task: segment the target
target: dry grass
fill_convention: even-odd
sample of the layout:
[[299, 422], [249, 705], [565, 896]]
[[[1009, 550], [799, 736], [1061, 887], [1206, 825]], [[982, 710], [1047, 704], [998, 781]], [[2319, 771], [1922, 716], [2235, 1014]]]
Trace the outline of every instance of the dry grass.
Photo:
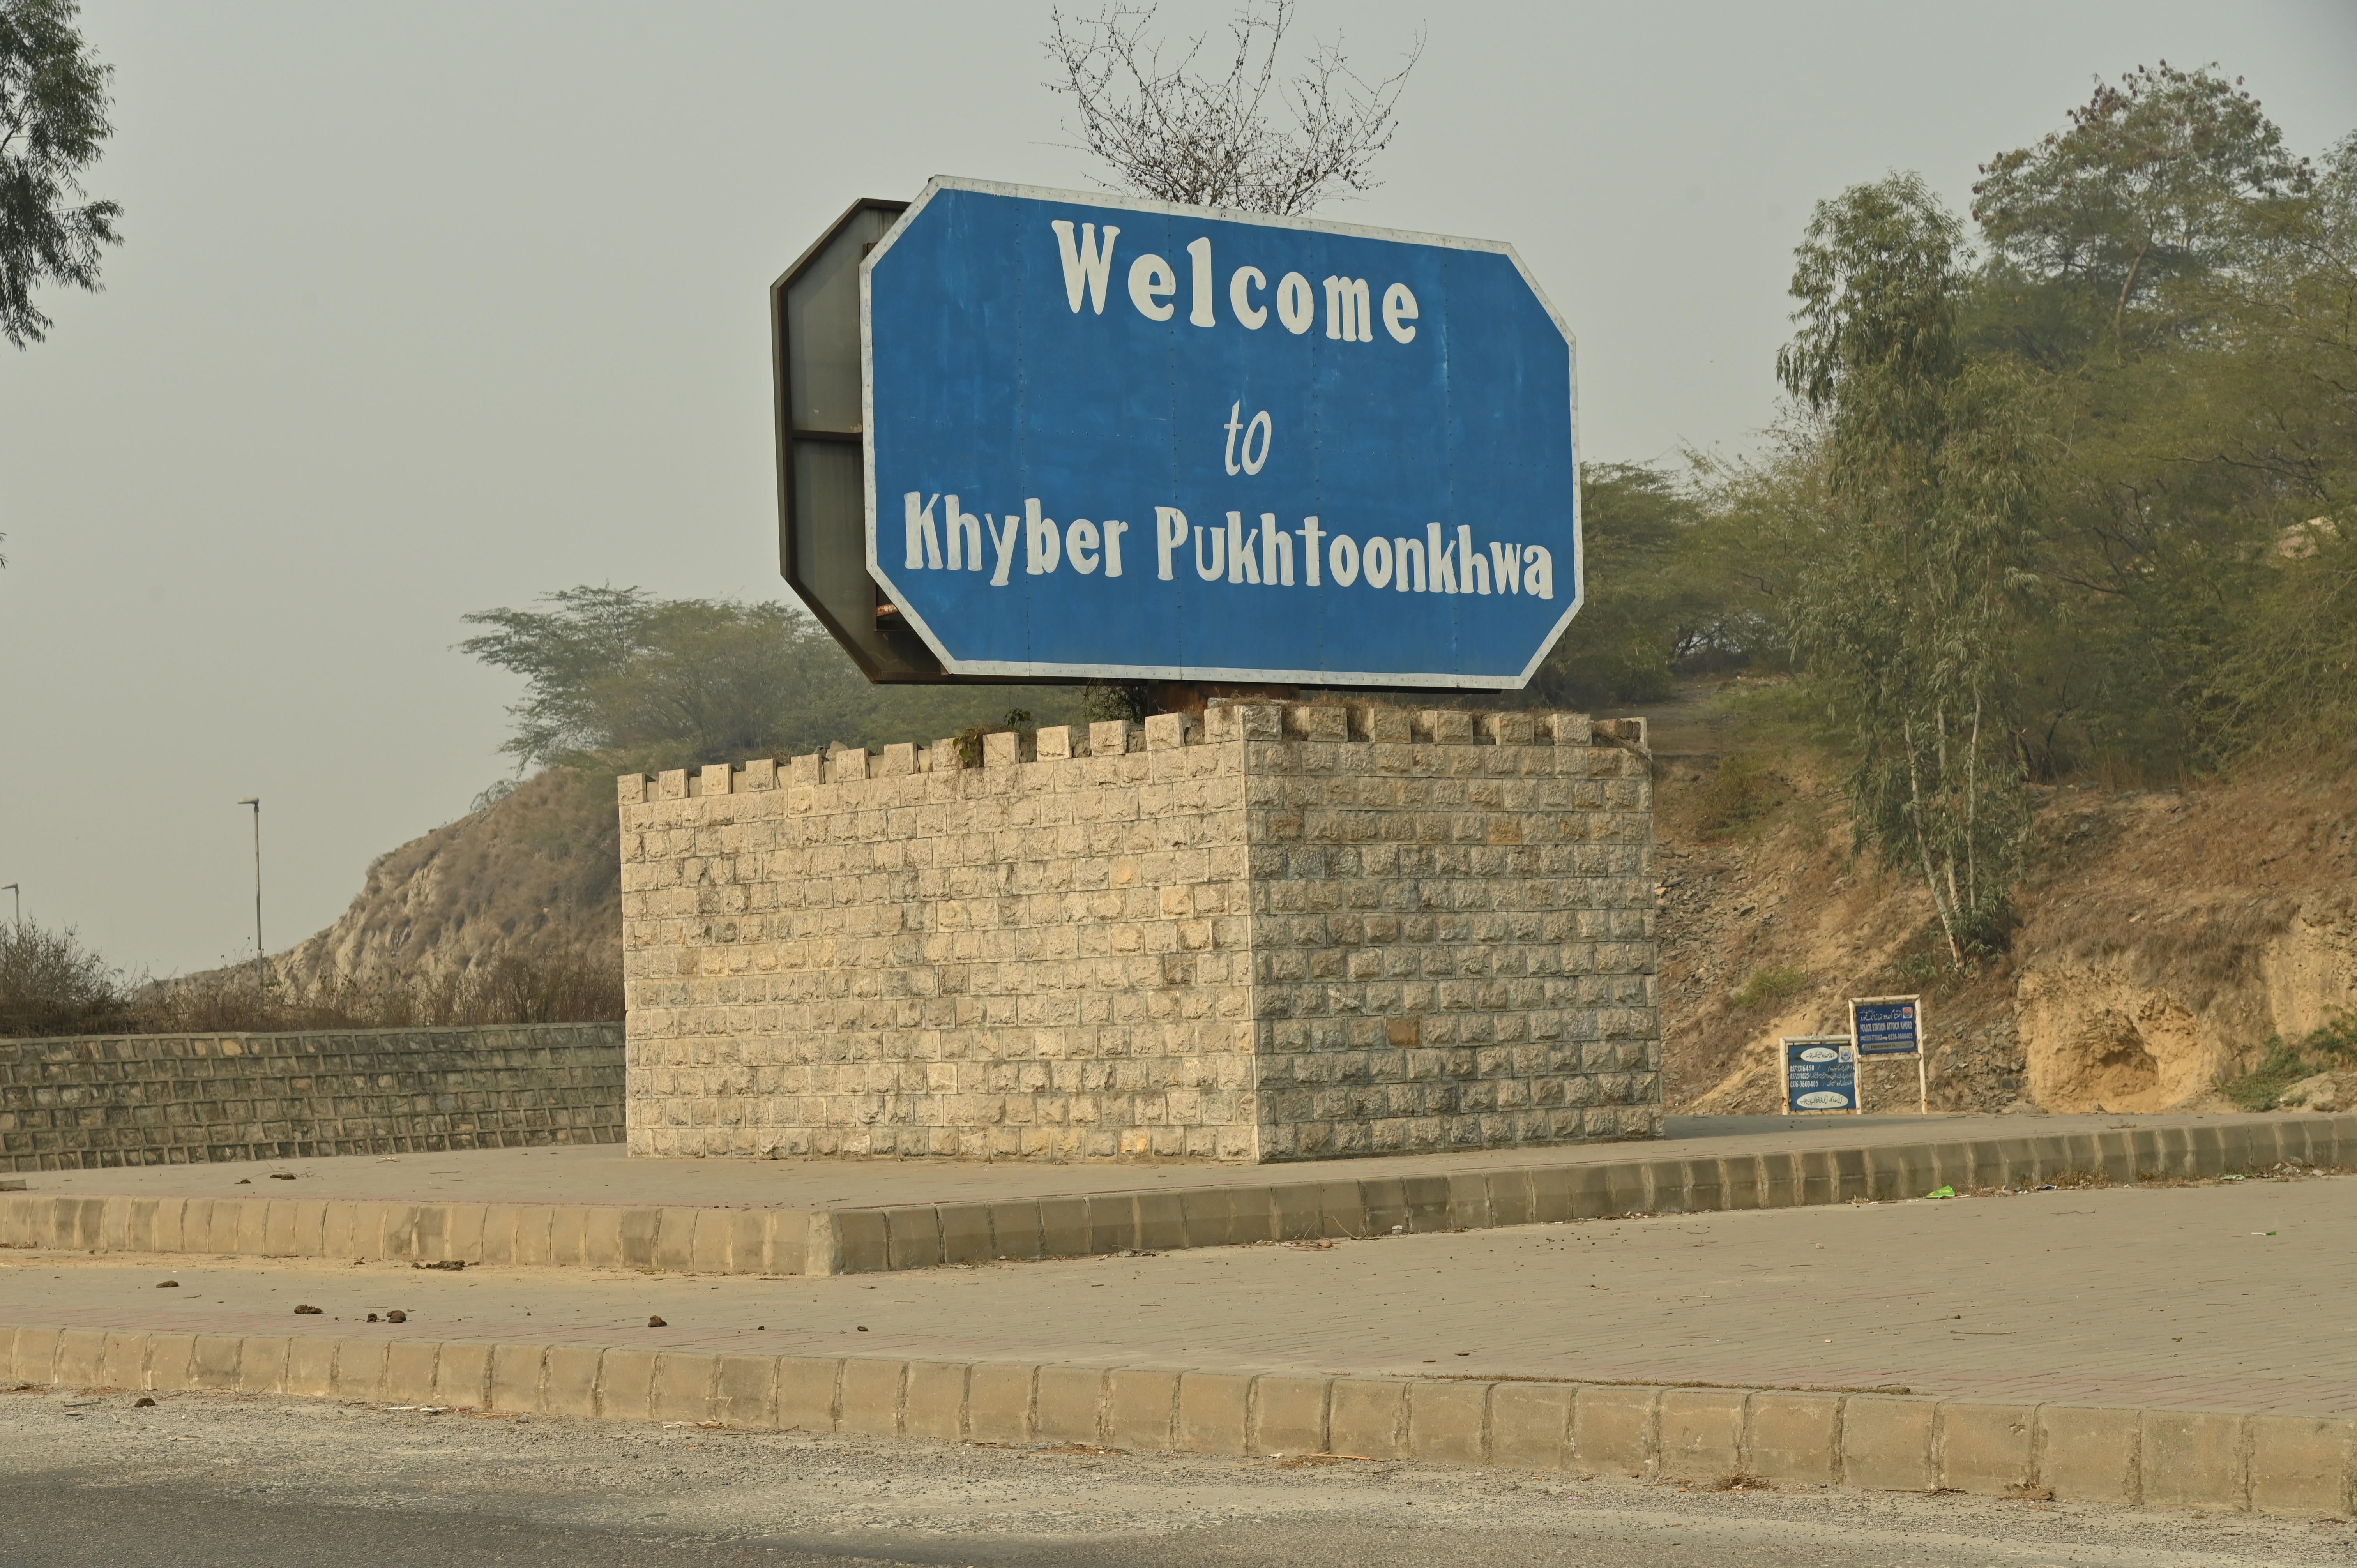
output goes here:
[[127, 978], [71, 940], [27, 928], [15, 965], [0, 932], [0, 1037], [125, 1033], [260, 1032], [609, 1021], [623, 1017], [617, 816], [605, 774], [553, 768], [479, 810], [378, 858], [361, 894], [335, 925], [262, 966], [241, 964], [164, 981]]
[[2254, 983], [2266, 947], [2287, 929], [2305, 902], [2357, 917], [2357, 853], [2346, 830], [2357, 812], [2357, 776], [2285, 770], [2181, 791], [2135, 791], [2113, 796], [2087, 789], [2051, 791], [2042, 804], [2030, 854], [2035, 871], [2026, 890], [2023, 940], [2049, 956], [2118, 966], [2138, 983], [2166, 983], [2172, 994], [2197, 1011], [2223, 991]]
[[[324, 1030], [619, 1021], [623, 1016], [623, 990], [619, 963], [578, 954], [503, 957], [483, 966], [440, 977], [382, 977], [310, 987], [249, 968], [129, 988], [92, 953], [75, 949], [71, 962], [7, 966], [5, 942], [0, 944], [0, 1039], [131, 1034], [283, 1033]], [[71, 938], [68, 934], [39, 944], [50, 956]], [[19, 936], [17, 947], [35, 947], [32, 936]]]
[[151, 986], [135, 999], [125, 1022], [129, 1032], [192, 1034], [511, 1025], [615, 1021], [623, 1018], [623, 986], [619, 964], [579, 954], [562, 953], [547, 957], [509, 955], [475, 968], [434, 977], [383, 976], [315, 985], [256, 976], [253, 970], [215, 972], [188, 980]]
[[618, 977], [620, 959], [619, 839], [610, 775], [554, 768], [523, 783], [494, 804], [381, 855], [370, 867], [361, 892], [337, 923], [273, 961], [282, 978], [314, 995], [332, 997], [353, 976], [365, 985], [424, 983], [425, 978], [490, 971], [511, 957], [544, 968], [578, 959], [610, 964]]
[[2265, 1112], [2278, 1109], [2283, 1092], [2300, 1080], [2322, 1072], [2344, 1072], [2357, 1068], [2357, 1016], [2344, 1015], [2316, 1030], [2297, 1043], [2287, 1043], [2279, 1036], [2270, 1038], [2258, 1063], [2248, 1071], [2222, 1080], [2218, 1089], [2232, 1103], [2247, 1112]]
[[1755, 1010], [1781, 1002], [1805, 989], [1811, 982], [1810, 974], [1797, 964], [1770, 965], [1754, 972], [1740, 989], [1729, 999], [1732, 1006], [1746, 1010]]
[[0, 1037], [100, 1033], [119, 1027], [130, 1009], [129, 993], [121, 975], [96, 952], [83, 945], [72, 929], [52, 931], [30, 922], [0, 923]]

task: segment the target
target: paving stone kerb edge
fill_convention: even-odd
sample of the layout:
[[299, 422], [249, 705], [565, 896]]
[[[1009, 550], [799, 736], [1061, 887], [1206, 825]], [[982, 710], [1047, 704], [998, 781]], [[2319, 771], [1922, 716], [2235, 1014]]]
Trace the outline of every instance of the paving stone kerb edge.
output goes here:
[[92, 1036], [0, 1040], [0, 1170], [25, 1172], [333, 1155], [619, 1142], [623, 1136], [624, 1030], [619, 1022], [427, 1028]]
[[1662, 1118], [1650, 781], [1640, 720], [1328, 704], [1216, 703], [1203, 714], [985, 736], [974, 758], [954, 740], [621, 777], [619, 813], [631, 1152], [661, 1155], [868, 1155], [1088, 1160], [1148, 1155], [1257, 1162], [1544, 1144], [1657, 1134]]
[[35, 1385], [331, 1398], [579, 1418], [673, 1422], [993, 1444], [1061, 1443], [1235, 1456], [1321, 1452], [1439, 1466], [1614, 1473], [1704, 1483], [1739, 1475], [1780, 1484], [1967, 1492], [2301, 1516], [2346, 1515], [2357, 1502], [2357, 1419], [1967, 1401], [1832, 1391], [1612, 1385], [1481, 1380], [1378, 1380], [1168, 1368], [755, 1356], [551, 1344], [0, 1327], [0, 1377]]
[[2265, 1170], [2287, 1160], [2321, 1167], [2357, 1165], [2357, 1116], [2306, 1113], [2196, 1124], [1717, 1156], [1547, 1164], [1449, 1174], [1385, 1176], [1378, 1161], [1361, 1177], [969, 1202], [821, 1209], [278, 1198], [0, 1196], [0, 1246], [120, 1252], [375, 1259], [550, 1266], [623, 1267], [705, 1273], [838, 1274], [982, 1262], [1500, 1227], [1623, 1215], [1776, 1208], [1921, 1197], [1937, 1187], [2019, 1187], [2087, 1176], [2120, 1184]]

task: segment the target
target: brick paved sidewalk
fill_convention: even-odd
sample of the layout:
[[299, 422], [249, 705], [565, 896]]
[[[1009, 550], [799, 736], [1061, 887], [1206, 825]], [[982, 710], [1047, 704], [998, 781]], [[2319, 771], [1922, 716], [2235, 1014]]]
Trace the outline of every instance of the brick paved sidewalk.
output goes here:
[[[661, 1277], [622, 1272], [479, 1267], [451, 1274], [381, 1262], [355, 1265], [0, 1253], [0, 1325], [240, 1334], [358, 1335], [944, 1359], [1156, 1365], [1223, 1369], [1911, 1391], [1951, 1397], [2306, 1414], [2357, 1414], [2356, 1179], [2305, 1176], [2203, 1187], [2052, 1191], [2011, 1197], [1582, 1222], [1495, 1230], [822, 1278]], [[409, 1315], [398, 1327], [358, 1321], [394, 1306]]]

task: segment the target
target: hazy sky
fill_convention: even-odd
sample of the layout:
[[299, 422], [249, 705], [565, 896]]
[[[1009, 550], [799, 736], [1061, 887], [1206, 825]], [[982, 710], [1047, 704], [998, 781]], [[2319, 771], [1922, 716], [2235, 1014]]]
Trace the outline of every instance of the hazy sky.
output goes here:
[[[117, 133], [89, 184], [126, 209], [102, 295], [45, 292], [50, 340], [0, 364], [0, 880], [23, 882], [27, 917], [76, 926], [116, 962], [170, 972], [252, 950], [247, 794], [264, 797], [268, 945], [280, 950], [336, 917], [373, 856], [457, 814], [494, 778], [513, 682], [452, 652], [463, 614], [580, 582], [637, 584], [664, 594], [778, 596], [765, 286], [855, 197], [911, 197], [936, 172], [1082, 188], [1089, 166], [1064, 141], [1039, 48], [1046, 5], [86, 3], [86, 31], [117, 72]], [[1511, 240], [1579, 337], [1583, 434], [1589, 457], [1648, 460], [1691, 444], [1740, 447], [1771, 414], [1791, 250], [1813, 201], [1894, 167], [1917, 169], [1961, 207], [1977, 163], [2057, 126], [2095, 77], [2162, 58], [2242, 72], [2301, 152], [2357, 128], [2357, 6], [2307, 4], [1448, 5], [1304, 1], [1304, 31], [1345, 34], [1356, 59], [1380, 69], [1429, 22], [1382, 190], [1326, 212], [1352, 221]], [[1176, 29], [1217, 25], [1224, 6], [1168, 5]]]

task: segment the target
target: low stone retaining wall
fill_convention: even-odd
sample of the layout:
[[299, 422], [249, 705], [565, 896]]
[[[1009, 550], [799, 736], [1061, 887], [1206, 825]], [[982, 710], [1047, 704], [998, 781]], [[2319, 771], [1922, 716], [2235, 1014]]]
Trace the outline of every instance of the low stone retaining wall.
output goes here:
[[29, 1171], [622, 1141], [624, 1091], [624, 1026], [609, 1023], [270, 1034], [160, 1035], [0, 1040], [0, 1171]]
[[1641, 1214], [1789, 1208], [1918, 1197], [1943, 1184], [1964, 1189], [2084, 1179], [2119, 1185], [2264, 1171], [2284, 1162], [2330, 1169], [2357, 1164], [2357, 1115], [2230, 1118], [2208, 1124], [1695, 1157], [1518, 1165], [1448, 1173], [1284, 1181], [962, 1202], [803, 1209], [653, 1205], [22, 1194], [0, 1195], [0, 1248], [644, 1269], [702, 1273], [832, 1274], [1299, 1240], [1473, 1230]]

